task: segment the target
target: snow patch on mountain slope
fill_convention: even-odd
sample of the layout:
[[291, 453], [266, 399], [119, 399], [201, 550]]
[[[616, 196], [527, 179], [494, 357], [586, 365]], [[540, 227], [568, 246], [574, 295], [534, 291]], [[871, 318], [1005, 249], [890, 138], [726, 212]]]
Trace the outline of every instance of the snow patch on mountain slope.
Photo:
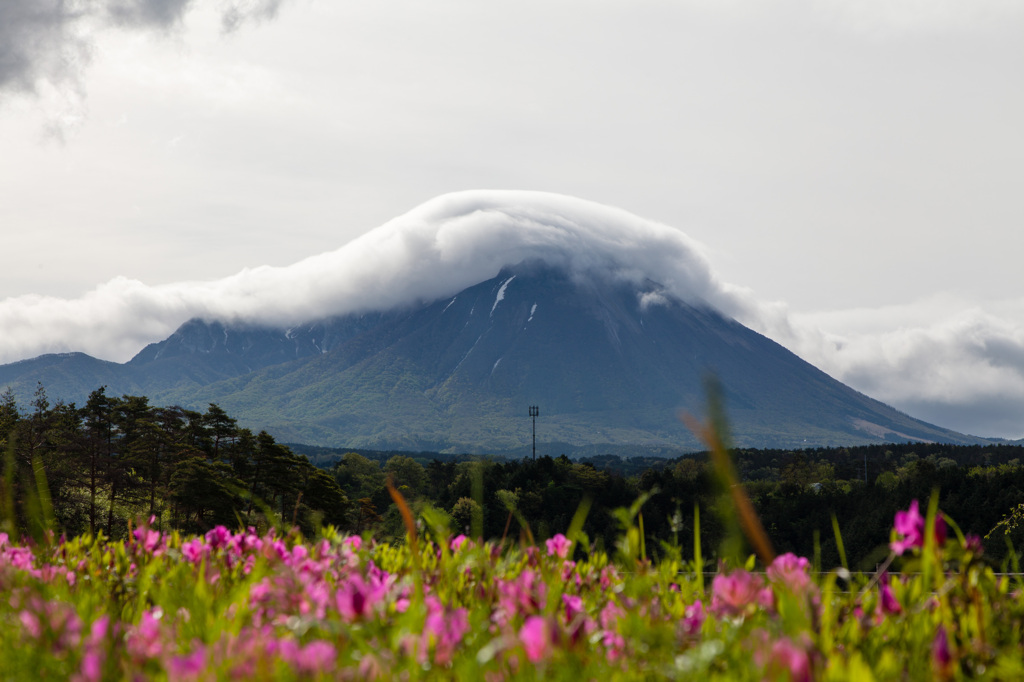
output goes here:
[[493, 314], [498, 305], [504, 298], [506, 289], [510, 282], [516, 278], [515, 274], [502, 283], [497, 293], [495, 301], [490, 312], [490, 316], [493, 317]]

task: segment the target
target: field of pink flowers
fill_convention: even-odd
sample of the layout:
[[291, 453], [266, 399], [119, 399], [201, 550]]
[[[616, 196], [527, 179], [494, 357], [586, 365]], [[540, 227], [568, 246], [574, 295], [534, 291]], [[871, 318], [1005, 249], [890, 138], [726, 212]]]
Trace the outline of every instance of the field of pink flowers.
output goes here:
[[818, 572], [808, 559], [784, 553], [756, 573], [753, 565], [722, 567], [704, 582], [698, 534], [691, 552], [698, 560], [683, 560], [681, 548], [665, 546], [657, 563], [646, 560], [641, 523], [625, 527], [614, 557], [590, 548], [584, 535], [571, 531], [537, 544], [479, 543], [407, 515], [409, 534], [404, 545], [392, 545], [326, 530], [319, 540], [219, 527], [197, 538], [163, 533], [142, 524], [125, 543], [87, 537], [25, 545], [0, 535], [0, 679], [107, 680], [362, 680], [387, 679], [536, 680], [726, 679], [731, 680], [1024, 679], [1024, 593], [1019, 579], [998, 574], [986, 563], [978, 538], [963, 537], [936, 511], [934, 500], [924, 514], [916, 504], [895, 518], [890, 556], [902, 569], [855, 575], [843, 568]]

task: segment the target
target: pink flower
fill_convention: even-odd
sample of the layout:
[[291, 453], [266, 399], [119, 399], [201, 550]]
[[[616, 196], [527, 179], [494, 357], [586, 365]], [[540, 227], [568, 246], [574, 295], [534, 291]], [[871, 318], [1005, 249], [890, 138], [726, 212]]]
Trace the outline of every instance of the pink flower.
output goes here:
[[813, 678], [811, 660], [806, 648], [798, 645], [788, 638], [782, 638], [772, 643], [768, 654], [767, 667], [768, 679], [781, 679], [783, 674], [788, 673], [788, 679], [792, 682], [812, 682]]
[[337, 652], [333, 644], [322, 640], [316, 640], [302, 647], [289, 662], [300, 672], [314, 675], [320, 672], [330, 673], [333, 669], [337, 658]]
[[205, 537], [210, 546], [214, 549], [227, 546], [232, 540], [232, 532], [222, 525], [218, 525], [206, 533]]
[[0, 559], [6, 559], [9, 564], [15, 568], [22, 570], [31, 572], [34, 556], [31, 550], [26, 547], [17, 547], [13, 546], [4, 551], [3, 555], [0, 555]]
[[158, 606], [151, 610], [144, 611], [139, 623], [127, 638], [127, 648], [131, 656], [137, 660], [145, 660], [159, 657], [163, 650], [163, 643], [161, 639], [160, 620], [162, 616], [162, 611]]
[[449, 544], [449, 548], [452, 552], [457, 551], [467, 542], [468, 538], [463, 534], [459, 534], [450, 540]]
[[19, 619], [25, 631], [32, 637], [36, 639], [40, 638], [42, 634], [42, 628], [38, 616], [34, 613], [28, 610], [24, 610], [19, 613]]
[[545, 541], [547, 552], [549, 556], [557, 556], [564, 559], [567, 557], [573, 542], [569, 540], [562, 534], [560, 533]]
[[566, 620], [567, 622], [571, 622], [577, 615], [583, 612], [583, 600], [577, 595], [563, 594], [562, 597], [563, 604], [565, 608]]
[[[920, 514], [918, 501], [914, 499], [907, 511], [897, 511], [894, 520], [894, 533], [901, 537], [889, 543], [891, 548], [897, 555], [902, 554], [908, 549], [923, 547], [925, 539], [925, 518]], [[944, 520], [938, 515], [934, 523], [934, 532], [936, 542], [941, 545], [946, 539], [946, 528]]]
[[82, 623], [73, 607], [63, 602], [42, 600], [32, 596], [28, 608], [19, 612], [18, 617], [23, 629], [33, 638], [40, 639], [45, 636], [54, 652], [61, 652], [77, 647], [81, 640]]
[[746, 571], [739, 569], [728, 575], [719, 574], [715, 576], [712, 585], [712, 597], [711, 610], [719, 615], [739, 615], [745, 611], [751, 606], [759, 603], [764, 599], [761, 593], [763, 586], [763, 582], [761, 578]]
[[206, 669], [207, 663], [206, 649], [200, 643], [194, 651], [186, 655], [177, 655], [172, 657], [168, 663], [168, 678], [171, 680], [193, 680], [198, 679], [199, 675]]
[[953, 655], [945, 627], [940, 625], [937, 631], [931, 647], [932, 659], [933, 666], [941, 677], [945, 678], [950, 675], [953, 662]]
[[102, 678], [102, 668], [103, 660], [98, 652], [92, 651], [88, 651], [83, 655], [80, 670], [78, 676], [74, 679], [84, 682], [99, 682]]
[[802, 593], [812, 586], [809, 573], [809, 560], [791, 553], [787, 553], [777, 557], [767, 569], [768, 578], [774, 583], [783, 585], [794, 593]]
[[430, 648], [434, 650], [434, 662], [439, 665], [444, 665], [451, 661], [459, 644], [469, 628], [468, 613], [466, 608], [446, 609], [436, 596], [430, 595], [425, 599], [428, 611], [419, 648], [419, 657], [421, 662], [426, 662]]
[[200, 563], [210, 551], [210, 547], [203, 542], [201, 538], [195, 538], [185, 542], [181, 546], [182, 555], [191, 563], [196, 564]]
[[539, 612], [546, 599], [547, 583], [536, 573], [526, 569], [515, 580], [497, 581], [499, 608], [499, 615], [505, 618], [511, 618], [514, 614], [529, 615]]
[[981, 556], [983, 553], [983, 547], [982, 540], [977, 534], [968, 533], [965, 537], [964, 548], [976, 556]]
[[551, 624], [546, 618], [539, 616], [530, 616], [526, 620], [519, 633], [519, 638], [523, 644], [529, 661], [535, 663], [546, 657], [553, 644], [554, 631]]
[[109, 625], [109, 617], [105, 615], [94, 621], [90, 627], [90, 634], [86, 639], [79, 674], [73, 678], [75, 682], [100, 682], [103, 674], [103, 665], [105, 661], [108, 644], [107, 640], [108, 630], [112, 629]]
[[604, 632], [601, 639], [602, 644], [606, 649], [606, 657], [609, 662], [613, 662], [621, 658], [624, 652], [626, 644], [625, 639], [620, 633], [609, 630]]
[[614, 628], [620, 618], [625, 614], [625, 610], [612, 601], [608, 601], [599, 614], [599, 620], [601, 628], [606, 630], [610, 630]]
[[335, 603], [338, 610], [346, 620], [353, 621], [363, 617], [383, 598], [387, 591], [387, 584], [371, 580], [370, 584], [366, 582], [357, 574], [353, 574], [345, 583], [340, 586], [335, 594]]
[[155, 516], [151, 516], [147, 522], [141, 524], [133, 530], [132, 534], [136, 542], [142, 545], [143, 549], [148, 553], [159, 555], [163, 553], [163, 536], [159, 531], [151, 529], [151, 525], [156, 521]]
[[879, 607], [882, 613], [886, 615], [901, 613], [902, 609], [891, 587], [887, 575], [879, 589]]
[[698, 599], [692, 604], [686, 607], [681, 625], [684, 633], [691, 636], [699, 633], [706, 617], [702, 601]]

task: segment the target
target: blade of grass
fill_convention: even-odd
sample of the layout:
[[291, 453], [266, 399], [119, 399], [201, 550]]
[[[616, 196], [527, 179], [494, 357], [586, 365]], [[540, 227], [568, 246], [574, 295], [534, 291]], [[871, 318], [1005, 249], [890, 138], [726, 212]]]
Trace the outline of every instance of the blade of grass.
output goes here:
[[702, 554], [702, 549], [700, 529], [700, 511], [699, 504], [695, 502], [694, 507], [694, 569], [696, 576], [699, 594], [704, 595], [704, 566]]
[[385, 484], [392, 499], [398, 508], [407, 532], [408, 537], [417, 596], [421, 602], [423, 587], [422, 583], [421, 564], [418, 543], [418, 539], [414, 516], [405, 499], [393, 484], [393, 477], [390, 473]]
[[848, 571], [849, 569], [846, 553], [838, 521], [836, 516], [834, 513], [830, 515], [834, 534], [840, 559], [841, 566]]
[[584, 496], [577, 508], [567, 532], [567, 538], [574, 543], [574, 549], [578, 544], [578, 540], [583, 527], [592, 505], [592, 498], [589, 496]]
[[[720, 399], [721, 388], [713, 378], [709, 378], [707, 382], [709, 421], [705, 423], [689, 414], [680, 415], [682, 420], [708, 447], [715, 472], [721, 484], [729, 493], [733, 507], [738, 517], [739, 526], [761, 561], [767, 566], [774, 560], [775, 554], [770, 540], [744, 488], [739, 479], [725, 443], [727, 429], [726, 422]], [[742, 560], [742, 556], [738, 551], [736, 556], [730, 558]]]

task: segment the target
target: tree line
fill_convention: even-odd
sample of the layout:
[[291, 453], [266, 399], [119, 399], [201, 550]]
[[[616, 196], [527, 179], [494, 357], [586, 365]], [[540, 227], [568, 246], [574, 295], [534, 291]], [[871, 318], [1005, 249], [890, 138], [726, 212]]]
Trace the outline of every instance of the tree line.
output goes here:
[[343, 523], [348, 512], [348, 500], [331, 475], [279, 443], [265, 431], [256, 434], [242, 427], [214, 403], [204, 413], [177, 407], [156, 407], [144, 396], [108, 396], [105, 387], [92, 391], [83, 407], [61, 402], [51, 403], [41, 385], [24, 412], [9, 389], [0, 396], [0, 450], [5, 456], [0, 494], [7, 524], [29, 529], [33, 500], [45, 499], [56, 526], [67, 535], [102, 532], [111, 537], [124, 537], [132, 520], [152, 516], [160, 528], [198, 532], [219, 524], [230, 526], [284, 522], [314, 533], [319, 524]]
[[[317, 466], [267, 433], [245, 429], [214, 403], [204, 413], [175, 406], [157, 408], [144, 396], [108, 396], [104, 387], [91, 392], [84, 406], [50, 402], [41, 386], [24, 410], [9, 390], [0, 396], [0, 452], [5, 454], [0, 476], [0, 520], [22, 529], [29, 528], [45, 497], [57, 528], [68, 536], [88, 532], [123, 538], [134, 520], [153, 516], [161, 529], [202, 532], [216, 525], [298, 526], [308, 536], [324, 525], [398, 541], [406, 532], [388, 489], [389, 480], [414, 509], [460, 533], [491, 539], [545, 538], [567, 529], [579, 509], [589, 508], [583, 529], [594, 544], [612, 550], [620, 531], [617, 511], [645, 498], [641, 511], [650, 554], [657, 555], [663, 543], [691, 547], [697, 512], [704, 555], [712, 560], [725, 531], [717, 510], [722, 491], [704, 452], [668, 460], [624, 459], [609, 455], [574, 461], [565, 456], [512, 459], [420, 453], [376, 453], [314, 449]], [[836, 519], [850, 564], [868, 569], [884, 556], [895, 512], [940, 491], [940, 507], [966, 532], [988, 537], [985, 551], [998, 560], [1024, 545], [1024, 446], [952, 446], [919, 443], [792, 451], [743, 449], [731, 451], [752, 501], [778, 551], [820, 557], [823, 565], [836, 565], [840, 559], [832, 518]]]
[[[612, 551], [621, 530], [616, 512], [644, 496], [646, 501], [641, 509], [649, 553], [658, 555], [662, 543], [689, 548], [698, 519], [704, 556], [711, 562], [726, 530], [718, 512], [723, 490], [705, 453], [696, 453], [637, 470], [613, 456], [574, 461], [565, 456], [515, 460], [492, 458], [445, 458], [419, 453], [416, 457], [394, 454], [378, 457], [348, 451], [332, 467], [335, 479], [354, 503], [356, 519], [353, 530], [369, 530], [394, 540], [404, 532], [398, 511], [391, 503], [385, 482], [390, 475], [415, 509], [429, 506], [444, 513], [452, 531], [489, 538], [516, 538], [527, 531], [539, 538], [565, 531], [586, 499], [590, 507], [583, 529], [593, 543]], [[916, 443], [797, 451], [744, 449], [732, 451], [753, 504], [777, 550], [820, 559], [821, 566], [839, 565], [841, 557], [832, 517], [851, 567], [870, 569], [885, 559], [895, 514], [917, 498], [924, 506], [934, 490], [939, 492], [940, 507], [963, 531], [983, 537], [988, 556], [998, 562], [1024, 547], [1024, 447], [1015, 445], [961, 446]]]

